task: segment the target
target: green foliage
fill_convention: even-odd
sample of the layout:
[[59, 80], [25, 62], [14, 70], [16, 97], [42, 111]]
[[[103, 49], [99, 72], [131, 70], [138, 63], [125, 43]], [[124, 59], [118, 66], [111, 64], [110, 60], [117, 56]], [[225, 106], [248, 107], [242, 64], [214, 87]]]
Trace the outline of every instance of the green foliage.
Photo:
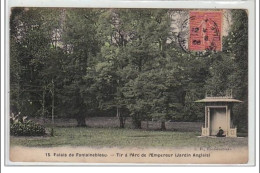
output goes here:
[[61, 91], [58, 99], [61, 100], [60, 105], [60, 110], [62, 114], [66, 114], [70, 116], [74, 116], [78, 121], [78, 126], [85, 126], [85, 117], [89, 114], [91, 114], [96, 107], [95, 101], [92, 96], [88, 87], [92, 84], [92, 79], [84, 80], [85, 76], [92, 72], [90, 70], [91, 65], [94, 61], [95, 57], [100, 50], [96, 32], [96, 26], [95, 22], [98, 18], [98, 10], [78, 9], [74, 10], [66, 10], [66, 21], [64, 25], [64, 29], [62, 37], [65, 50], [67, 52], [66, 57], [64, 60], [63, 68], [64, 70], [62, 81], [63, 81]]
[[14, 115], [10, 117], [10, 135], [17, 136], [42, 136], [46, 134], [45, 129], [44, 127], [29, 120], [26, 120], [26, 117], [21, 117], [21, 119], [18, 115], [16, 116], [15, 117]]
[[41, 136], [45, 135], [45, 129], [44, 127], [34, 123], [35, 122], [30, 121], [24, 122], [26, 123], [21, 123], [19, 120], [18, 122], [10, 125], [10, 135], [19, 136]]
[[142, 120], [156, 119], [162, 122], [169, 120], [180, 121], [202, 121], [204, 117], [204, 106], [193, 102], [204, 97], [206, 92], [211, 93], [215, 96], [225, 95], [226, 91], [233, 90], [233, 97], [242, 100], [243, 104], [234, 106], [235, 123], [245, 132], [247, 126], [248, 66], [248, 37], [247, 15], [245, 10], [231, 10], [232, 16], [232, 23], [227, 36], [223, 38], [223, 50], [204, 57], [197, 57], [183, 51], [179, 46], [176, 31], [181, 25], [181, 15], [187, 15], [187, 11], [174, 11], [167, 9], [65, 9], [13, 8], [10, 20], [10, 86], [11, 112], [22, 112], [26, 115], [31, 116], [55, 117], [59, 116], [76, 117], [79, 126], [85, 126], [85, 116], [98, 116], [117, 115], [122, 126], [126, 117], [131, 116], [135, 127], [140, 129]]
[[53, 30], [57, 25], [57, 15], [59, 11], [51, 9], [25, 8], [13, 8], [10, 23], [10, 43], [10, 84], [11, 112], [17, 113], [19, 111], [29, 116], [38, 116], [49, 109], [50, 109], [50, 105], [45, 105], [45, 111], [41, 110], [43, 103], [42, 93], [45, 92], [47, 98], [47, 86], [53, 77], [49, 74], [54, 74], [56, 71], [46, 73], [46, 68], [52, 70], [55, 68], [49, 68], [55, 66], [54, 61], [50, 61], [53, 54]]
[[219, 52], [213, 57], [214, 59], [209, 69], [210, 75], [207, 81], [206, 89], [214, 95], [225, 95], [226, 92], [230, 92], [232, 89], [232, 94], [234, 98], [238, 99], [243, 101], [243, 103], [235, 105], [233, 109], [234, 119], [234, 124], [236, 124], [238, 128], [238, 131], [247, 132], [248, 122], [248, 64], [248, 18], [247, 14], [245, 10], [232, 10], [232, 19], [233, 23], [230, 30], [229, 35], [223, 39], [223, 52]]

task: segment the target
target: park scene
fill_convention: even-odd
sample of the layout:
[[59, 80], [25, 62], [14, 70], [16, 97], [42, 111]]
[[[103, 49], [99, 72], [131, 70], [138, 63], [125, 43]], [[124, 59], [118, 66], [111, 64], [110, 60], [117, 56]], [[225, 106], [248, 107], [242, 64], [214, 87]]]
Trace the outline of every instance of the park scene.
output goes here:
[[246, 10], [204, 10], [150, 9], [107, 9], [75, 8], [12, 8], [10, 18], [9, 52], [10, 76], [10, 111], [9, 118], [10, 146], [35, 147], [62, 147], [66, 146], [75, 147], [152, 147], [156, 148], [211, 147], [247, 147], [248, 143], [248, 18]]

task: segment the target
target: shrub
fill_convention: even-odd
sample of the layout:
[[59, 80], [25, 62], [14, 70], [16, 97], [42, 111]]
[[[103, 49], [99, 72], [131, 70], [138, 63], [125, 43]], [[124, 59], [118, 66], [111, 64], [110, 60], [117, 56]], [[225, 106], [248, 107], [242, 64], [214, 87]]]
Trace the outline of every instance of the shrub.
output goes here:
[[18, 114], [17, 116], [12, 115], [10, 118], [10, 134], [14, 136], [41, 136], [46, 134], [45, 129], [45, 127], [34, 122], [29, 120], [26, 120], [26, 117], [24, 117], [20, 118]]

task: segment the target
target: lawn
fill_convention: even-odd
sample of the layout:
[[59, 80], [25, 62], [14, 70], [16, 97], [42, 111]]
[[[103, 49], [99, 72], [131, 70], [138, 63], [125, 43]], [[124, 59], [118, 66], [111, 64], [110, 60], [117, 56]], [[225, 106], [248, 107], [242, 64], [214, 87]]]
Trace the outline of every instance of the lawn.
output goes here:
[[10, 140], [11, 146], [45, 147], [72, 146], [78, 146], [101, 147], [216, 147], [214, 146], [223, 147], [232, 147], [247, 146], [247, 142], [248, 138], [207, 138], [205, 137], [201, 138], [197, 137], [201, 134], [197, 132], [184, 132], [162, 131], [151, 131], [128, 129], [106, 128], [94, 128], [64, 127], [56, 127], [54, 137], [11, 137]]

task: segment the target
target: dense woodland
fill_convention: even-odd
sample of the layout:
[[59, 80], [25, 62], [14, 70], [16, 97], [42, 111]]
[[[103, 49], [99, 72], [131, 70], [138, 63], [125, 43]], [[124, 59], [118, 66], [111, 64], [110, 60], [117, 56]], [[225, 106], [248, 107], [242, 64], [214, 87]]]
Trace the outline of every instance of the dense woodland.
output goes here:
[[227, 36], [223, 37], [223, 47], [221, 52], [211, 52], [206, 56], [198, 56], [185, 52], [178, 43], [178, 28], [181, 22], [175, 17], [185, 15], [185, 11], [180, 11], [168, 9], [70, 9], [48, 8], [13, 8], [10, 18], [10, 108], [12, 113], [18, 113], [30, 117], [71, 117], [77, 119], [78, 126], [85, 126], [85, 118], [89, 116], [117, 116], [119, 120], [119, 126], [123, 128], [126, 117], [131, 117], [134, 128], [141, 128], [141, 121], [155, 119], [162, 122], [162, 129], [166, 128], [164, 123], [169, 120], [178, 121], [204, 121], [204, 105], [193, 102], [204, 97], [206, 92], [210, 93], [214, 96], [220, 96], [231, 90], [234, 98], [244, 101], [234, 106], [233, 111], [235, 122], [239, 131], [247, 131], [248, 107], [248, 20], [246, 10], [230, 10], [231, 19], [229, 31]]

